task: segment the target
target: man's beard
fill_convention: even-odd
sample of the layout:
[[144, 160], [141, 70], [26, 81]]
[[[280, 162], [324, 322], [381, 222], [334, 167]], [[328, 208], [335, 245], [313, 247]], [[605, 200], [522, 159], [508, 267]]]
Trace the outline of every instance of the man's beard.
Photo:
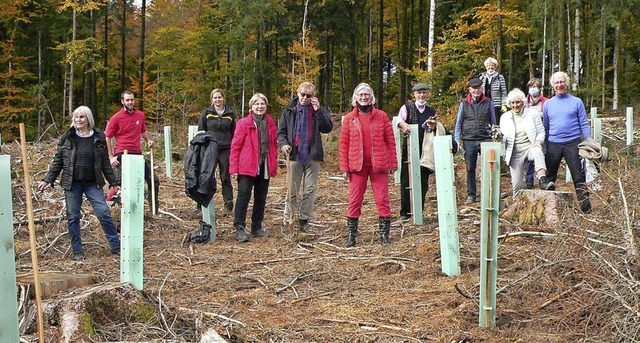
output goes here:
[[130, 112], [133, 112], [134, 110], [134, 106], [129, 106], [125, 105], [125, 109]]

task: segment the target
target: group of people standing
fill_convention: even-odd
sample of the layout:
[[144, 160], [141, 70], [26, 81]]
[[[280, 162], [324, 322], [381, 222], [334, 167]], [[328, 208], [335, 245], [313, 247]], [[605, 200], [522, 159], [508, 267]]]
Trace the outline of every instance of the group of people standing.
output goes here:
[[[291, 223], [295, 215], [300, 232], [309, 232], [324, 151], [321, 134], [332, 132], [333, 123], [327, 110], [321, 106], [312, 83], [303, 81], [297, 89], [296, 95], [284, 109], [278, 123], [268, 112], [268, 100], [263, 93], [255, 93], [249, 101], [250, 111], [242, 119], [226, 104], [224, 90], [214, 89], [210, 94], [211, 105], [202, 111], [197, 128], [214, 136], [217, 143], [217, 160], [213, 169], [219, 169], [225, 213], [232, 213], [237, 242], [249, 242], [246, 219], [248, 207], [253, 193], [253, 207], [249, 234], [255, 238], [270, 236], [262, 225], [270, 179], [276, 176], [278, 149], [284, 154], [288, 166], [287, 194], [284, 211], [285, 223]], [[498, 123], [506, 148], [505, 161], [510, 169], [514, 197], [524, 188], [533, 188], [534, 174], [543, 190], [554, 190], [560, 161], [564, 158], [571, 173], [582, 212], [589, 213], [591, 207], [578, 152], [578, 143], [592, 136], [582, 101], [568, 93], [568, 75], [563, 72], [555, 72], [550, 80], [555, 96], [550, 99], [543, 97], [541, 80], [534, 78], [527, 83], [528, 95], [516, 88], [507, 93], [504, 77], [497, 72], [498, 62], [491, 57], [485, 61], [486, 72], [468, 82], [468, 93], [459, 105], [454, 132], [454, 154], [458, 149], [463, 153], [466, 166], [467, 195], [465, 203], [476, 202], [476, 167], [481, 144], [492, 140], [491, 133]], [[71, 126], [59, 140], [57, 151], [49, 170], [38, 188], [42, 191], [62, 173], [61, 184], [65, 191], [68, 227], [74, 259], [84, 259], [79, 223], [83, 193], [92, 205], [105, 233], [113, 255], [120, 254], [120, 240], [102, 189], [105, 177], [111, 188], [108, 197], [119, 191], [120, 181], [115, 171], [120, 164], [122, 153], [142, 154], [141, 138], [152, 148], [156, 145], [147, 132], [144, 113], [135, 108], [135, 99], [131, 90], [121, 93], [122, 109], [111, 117], [104, 132], [97, 128], [90, 109], [82, 105], [74, 111]], [[338, 149], [340, 170], [349, 183], [349, 200], [346, 212], [348, 233], [346, 248], [355, 245], [365, 191], [370, 182], [379, 219], [379, 234], [382, 245], [390, 245], [391, 208], [389, 192], [389, 177], [398, 167], [393, 129], [389, 116], [375, 106], [376, 100], [372, 87], [362, 82], [354, 90], [351, 100], [352, 110], [343, 116]], [[418, 124], [420, 155], [428, 155], [433, 135], [446, 133], [434, 111], [427, 103], [430, 87], [422, 82], [412, 88], [414, 101], [404, 105], [399, 109], [397, 127], [403, 134], [401, 153], [401, 220], [411, 218], [407, 140], [412, 124]], [[420, 179], [423, 207], [428, 187], [428, 178], [434, 172], [432, 164], [420, 164]], [[151, 166], [145, 162], [145, 178], [150, 190], [153, 184], [157, 203], [159, 179], [151, 180]], [[237, 196], [234, 204], [232, 179], [237, 181]]]
[[468, 84], [468, 94], [459, 106], [455, 129], [455, 139], [464, 154], [467, 179], [467, 192], [466, 203], [477, 202], [476, 181], [476, 165], [481, 143], [491, 141], [495, 125], [499, 123], [499, 131], [505, 144], [505, 163], [509, 166], [514, 198], [524, 188], [534, 188], [534, 174], [538, 181], [541, 190], [554, 190], [559, 168], [563, 157], [571, 174], [581, 209], [585, 214], [591, 212], [591, 206], [580, 159], [578, 145], [581, 141], [592, 137], [584, 105], [580, 99], [568, 93], [569, 76], [564, 72], [557, 72], [552, 75], [550, 82], [555, 94], [551, 99], [544, 98], [541, 91], [541, 81], [535, 77], [527, 83], [528, 91], [527, 95], [516, 87], [507, 94], [503, 76], [497, 73], [497, 60], [490, 58], [485, 61], [487, 72], [482, 74], [480, 78], [471, 79]]

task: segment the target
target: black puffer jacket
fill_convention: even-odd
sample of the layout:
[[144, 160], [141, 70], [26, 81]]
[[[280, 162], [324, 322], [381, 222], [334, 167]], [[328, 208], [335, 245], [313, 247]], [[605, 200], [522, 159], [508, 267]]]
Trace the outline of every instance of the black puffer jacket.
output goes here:
[[233, 110], [226, 106], [223, 114], [218, 114], [215, 110], [214, 106], [211, 106], [203, 110], [198, 125], [198, 131], [206, 131], [213, 134], [219, 149], [229, 149], [230, 147], [235, 129], [236, 121], [236, 116], [233, 111]]
[[[278, 134], [278, 145], [280, 148], [285, 145], [290, 145], [292, 148], [289, 159], [293, 161], [297, 160], [297, 147], [295, 143], [295, 136], [296, 118], [297, 112], [296, 108], [298, 101], [297, 96], [283, 111], [279, 121]], [[324, 153], [321, 136], [321, 133], [327, 133], [331, 132], [333, 128], [333, 124], [329, 115], [325, 109], [321, 107], [316, 111], [314, 111], [313, 119], [313, 143], [311, 144], [309, 156], [311, 160], [323, 161]]]
[[[59, 139], [57, 152], [43, 181], [53, 185], [58, 176], [62, 172], [60, 186], [66, 190], [70, 190], [73, 180], [77, 141], [76, 129], [72, 127]], [[95, 147], [95, 182], [98, 187], [102, 188], [105, 184], [105, 177], [109, 183], [110, 187], [119, 186], [120, 182], [114, 173], [111, 165], [109, 161], [106, 143], [106, 138], [103, 132], [99, 128], [94, 128], [93, 140]]]
[[204, 132], [196, 135], [191, 141], [186, 153], [185, 162], [185, 182], [186, 192], [188, 196], [202, 206], [206, 207], [208, 206], [216, 191], [215, 167], [217, 163], [218, 155], [218, 146], [214, 136], [211, 132]]

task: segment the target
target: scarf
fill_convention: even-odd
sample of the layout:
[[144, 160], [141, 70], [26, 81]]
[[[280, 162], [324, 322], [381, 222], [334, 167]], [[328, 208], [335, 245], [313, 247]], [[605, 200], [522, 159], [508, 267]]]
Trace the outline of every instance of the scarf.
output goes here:
[[297, 146], [297, 162], [304, 166], [308, 164], [310, 159], [309, 155], [310, 151], [312, 136], [313, 136], [309, 119], [313, 114], [313, 109], [311, 105], [303, 106], [298, 102], [296, 107], [295, 136], [295, 142]]
[[266, 160], [268, 152], [268, 141], [267, 122], [266, 117], [265, 119], [266, 114], [260, 116], [252, 112], [253, 119], [258, 131], [259, 151], [259, 167]]
[[85, 135], [80, 132], [79, 130], [75, 129], [77, 137], [78, 136], [83, 138], [92, 137], [94, 133], [94, 130], [92, 129], [89, 130], [89, 133]]

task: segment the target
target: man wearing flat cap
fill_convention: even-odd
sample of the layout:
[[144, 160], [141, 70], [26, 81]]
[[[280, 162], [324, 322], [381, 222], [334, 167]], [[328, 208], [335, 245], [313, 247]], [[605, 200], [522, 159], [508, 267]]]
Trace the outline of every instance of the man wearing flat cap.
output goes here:
[[[400, 177], [401, 181], [401, 206], [400, 213], [401, 219], [406, 220], [411, 219], [411, 210], [409, 182], [407, 137], [411, 130], [409, 124], [418, 124], [419, 144], [420, 157], [422, 154], [422, 149], [425, 131], [423, 124], [430, 118], [435, 117], [435, 110], [427, 105], [430, 87], [423, 83], [417, 83], [412, 89], [415, 101], [404, 105], [400, 108], [398, 116], [398, 128], [403, 133], [401, 158], [402, 160]], [[422, 206], [424, 207], [428, 185], [428, 178], [432, 171], [425, 167], [420, 166], [420, 178], [422, 193]]]
[[478, 155], [481, 149], [481, 142], [491, 142], [490, 130], [491, 132], [491, 126], [496, 124], [493, 102], [483, 94], [482, 83], [480, 79], [474, 78], [469, 81], [468, 88], [469, 92], [465, 98], [460, 104], [457, 115], [454, 138], [464, 155], [466, 165], [467, 191], [466, 204], [475, 203], [477, 198], [476, 187], [476, 168]]

